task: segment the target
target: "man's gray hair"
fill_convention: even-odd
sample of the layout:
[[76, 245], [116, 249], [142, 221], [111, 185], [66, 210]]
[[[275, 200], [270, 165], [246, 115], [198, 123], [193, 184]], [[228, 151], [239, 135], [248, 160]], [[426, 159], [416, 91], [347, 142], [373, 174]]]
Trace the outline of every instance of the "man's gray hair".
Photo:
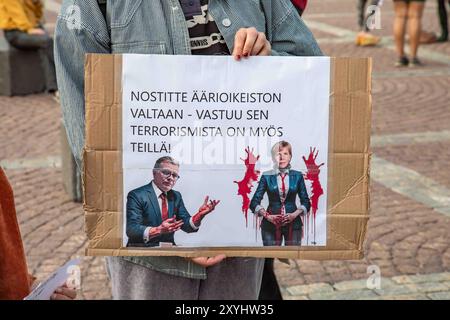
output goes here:
[[179, 166], [179, 162], [176, 161], [176, 160], [169, 156], [165, 156], [160, 158], [155, 162], [154, 169], [158, 169], [161, 168], [161, 164], [165, 162], [167, 162], [173, 165]]

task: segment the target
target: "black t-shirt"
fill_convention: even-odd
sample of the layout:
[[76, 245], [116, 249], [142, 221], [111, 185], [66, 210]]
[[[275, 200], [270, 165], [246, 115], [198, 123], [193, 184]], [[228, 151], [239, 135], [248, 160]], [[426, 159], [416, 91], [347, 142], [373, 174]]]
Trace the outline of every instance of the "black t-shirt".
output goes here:
[[231, 55], [225, 41], [216, 24], [212, 17], [208, 11], [208, 0], [179, 0], [185, 16], [190, 38], [191, 49], [192, 55]]

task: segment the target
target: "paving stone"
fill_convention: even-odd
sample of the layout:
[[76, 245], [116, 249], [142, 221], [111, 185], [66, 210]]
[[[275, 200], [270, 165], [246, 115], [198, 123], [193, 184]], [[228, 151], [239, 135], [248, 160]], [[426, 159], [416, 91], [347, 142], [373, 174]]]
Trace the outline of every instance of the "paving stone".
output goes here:
[[444, 283], [436, 282], [421, 282], [423, 283], [406, 284], [405, 286], [411, 289], [416, 292], [424, 293], [441, 292], [449, 291], [449, 288]]
[[304, 295], [296, 296], [287, 295], [282, 297], [284, 298], [282, 299], [287, 300], [311, 300], [306, 296]]
[[380, 296], [372, 299], [374, 300], [431, 300], [424, 294], [410, 294], [408, 295], [404, 295]]
[[304, 285], [288, 287], [287, 290], [289, 294], [293, 296], [306, 295], [313, 293], [319, 293], [332, 292], [334, 288], [330, 285], [326, 283], [314, 283], [316, 284]]
[[409, 287], [405, 285], [396, 285], [398, 286], [393, 286], [386, 288], [379, 289], [375, 289], [374, 292], [381, 296], [385, 296], [404, 295], [413, 294], [417, 292], [414, 289]]
[[427, 295], [427, 296], [433, 300], [450, 300], [450, 292], [438, 292], [436, 293], [431, 293]]
[[[339, 291], [353, 290], [364, 289], [369, 289], [367, 286], [367, 279], [363, 279], [365, 280], [351, 281], [346, 281], [337, 283], [333, 285], [334, 288]], [[395, 285], [395, 283], [391, 280], [387, 278], [382, 278], [380, 284], [382, 288], [386, 288]]]
[[405, 275], [394, 277], [391, 279], [395, 282], [402, 284], [418, 283], [427, 282], [429, 282], [450, 281], [450, 272], [444, 273], [431, 274], [423, 275]]
[[337, 291], [333, 292], [313, 293], [308, 296], [312, 300], [363, 300], [377, 297], [376, 293], [370, 290], [350, 290], [348, 291]]

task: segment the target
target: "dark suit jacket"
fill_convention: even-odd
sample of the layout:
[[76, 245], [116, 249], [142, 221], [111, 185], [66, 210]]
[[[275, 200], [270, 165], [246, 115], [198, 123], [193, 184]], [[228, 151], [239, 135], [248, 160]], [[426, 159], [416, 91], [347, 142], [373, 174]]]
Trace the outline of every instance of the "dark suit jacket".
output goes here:
[[[250, 204], [250, 209], [255, 213], [256, 206], [260, 205], [265, 193], [268, 193], [269, 203], [267, 210], [269, 214], [280, 214], [282, 205], [279, 193], [279, 190], [277, 182], [277, 173], [274, 170], [263, 173], [260, 179], [257, 189], [254, 194]], [[296, 201], [297, 194], [300, 198], [300, 202], [309, 212], [310, 208], [310, 201], [306, 189], [302, 172], [293, 170], [289, 170], [289, 187], [285, 203], [285, 207], [286, 213], [291, 213], [297, 210]], [[275, 226], [264, 218], [261, 224], [262, 229], [275, 232]], [[293, 221], [293, 229], [298, 230], [302, 228], [302, 222], [300, 216]]]
[[[145, 244], [143, 237], [144, 232], [147, 227], [158, 227], [162, 222], [161, 212], [159, 206], [158, 200], [151, 183], [149, 184], [136, 189], [129, 192], [127, 198], [127, 210], [126, 233], [129, 239], [127, 246], [141, 246], [149, 247], [158, 246], [160, 242], [170, 242], [174, 244], [174, 233], [168, 233], [151, 239]], [[196, 232], [191, 226], [189, 221], [191, 217], [184, 205], [181, 194], [176, 191], [172, 190], [167, 193], [167, 197], [169, 218], [176, 216], [177, 220], [183, 220], [182, 230], [189, 233]]]

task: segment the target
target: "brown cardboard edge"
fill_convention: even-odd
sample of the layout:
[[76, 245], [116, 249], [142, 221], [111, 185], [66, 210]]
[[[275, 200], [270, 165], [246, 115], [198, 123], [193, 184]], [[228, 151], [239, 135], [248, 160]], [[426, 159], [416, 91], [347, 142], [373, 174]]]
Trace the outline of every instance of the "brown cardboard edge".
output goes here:
[[[293, 248], [283, 247], [273, 249], [263, 248], [213, 248], [207, 249], [203, 248], [195, 249], [189, 248], [154, 249], [144, 249], [136, 248], [130, 249], [126, 248], [112, 249], [102, 249], [89, 247], [85, 250], [87, 255], [114, 256], [121, 256], [125, 255], [132, 256], [179, 256], [183, 257], [215, 255], [219, 253], [224, 253], [229, 256], [244, 257], [266, 257], [320, 260], [339, 259], [361, 259], [363, 256], [363, 241], [367, 227], [367, 221], [363, 229], [359, 234], [363, 235], [360, 240], [355, 243], [358, 249], [349, 248], [348, 250], [335, 250], [329, 249], [321, 250], [322, 247]], [[117, 70], [121, 70], [122, 62], [122, 55], [116, 55], [114, 59], [114, 63], [120, 63], [120, 67], [114, 68], [116, 73], [112, 76], [115, 82], [116, 89], [118, 85], [117, 81], [121, 81], [121, 76], [118, 76]], [[330, 63], [331, 70], [330, 74], [331, 78], [330, 85], [330, 96], [334, 87], [333, 79], [335, 70], [334, 65], [337, 60], [345, 59], [347, 58], [331, 58]], [[334, 149], [334, 140], [332, 137], [332, 121], [330, 121], [329, 161]], [[328, 240], [328, 236], [330, 231], [329, 224], [332, 222], [327, 217], [327, 245], [329, 245]], [[121, 214], [121, 223], [119, 230], [123, 235], [123, 214]], [[368, 66], [369, 71], [368, 76], [370, 82], [371, 59]], [[333, 110], [330, 99], [330, 118], [331, 120]], [[328, 173], [329, 176], [328, 183], [330, 183], [332, 173], [330, 169]], [[363, 216], [368, 218], [369, 209]], [[123, 181], [119, 181], [118, 186], [122, 186]], [[369, 174], [368, 169], [362, 176]], [[119, 126], [121, 127], [121, 114], [120, 116]], [[121, 158], [122, 154], [121, 150], [118, 150]], [[120, 103], [119, 110], [122, 110]], [[369, 163], [367, 163], [367, 168], [369, 167]]]
[[224, 254], [228, 257], [245, 257], [268, 258], [283, 258], [290, 259], [313, 260], [357, 260], [363, 258], [363, 252], [359, 250], [334, 250], [312, 251], [291, 251], [289, 252], [282, 249], [275, 251], [262, 248], [259, 250], [254, 249], [250, 250], [241, 249], [241, 250], [236, 249], [232, 250], [224, 250], [220, 248], [210, 249], [173, 249], [169, 250], [161, 249], [129, 249], [125, 248], [115, 249], [97, 249], [87, 248], [85, 252], [87, 256], [174, 256], [174, 252], [178, 256], [187, 258], [194, 257], [215, 256], [219, 254]]

